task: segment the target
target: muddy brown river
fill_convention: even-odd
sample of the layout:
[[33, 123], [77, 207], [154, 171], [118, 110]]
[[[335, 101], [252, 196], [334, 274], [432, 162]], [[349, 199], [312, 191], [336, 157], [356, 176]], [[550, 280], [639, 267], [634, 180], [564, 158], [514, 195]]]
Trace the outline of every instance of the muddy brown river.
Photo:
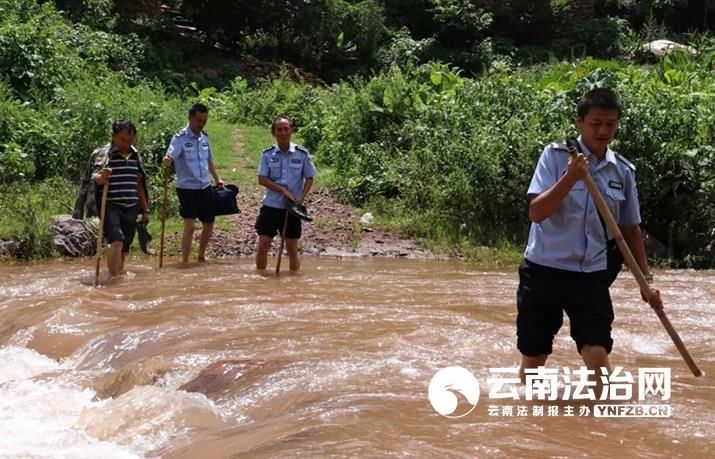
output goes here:
[[[525, 400], [525, 387], [513, 389], [518, 399], [492, 399], [494, 369], [514, 369], [520, 358], [515, 346], [515, 308], [516, 270], [488, 271], [457, 261], [382, 259], [333, 259], [304, 257], [302, 274], [277, 277], [256, 274], [250, 259], [223, 260], [181, 270], [172, 259], [162, 271], [130, 261], [127, 279], [114, 285], [92, 288], [93, 260], [0, 265], [0, 457], [124, 458], [141, 457], [191, 458], [398, 457], [712, 457], [715, 445], [715, 271], [656, 271], [656, 285], [661, 291], [669, 318], [706, 376], [693, 377], [653, 312], [641, 302], [634, 279], [625, 271], [612, 287], [616, 316], [612, 364], [633, 375], [636, 396], [639, 368], [670, 369], [670, 397], [652, 393], [645, 401], [607, 402], [625, 407], [640, 403], [668, 407], [668, 417], [596, 417], [597, 401]], [[431, 379], [440, 369], [461, 366], [474, 376], [481, 390], [477, 405], [459, 397], [459, 419], [438, 415], [427, 396]], [[565, 320], [548, 366], [563, 372], [581, 366]]]

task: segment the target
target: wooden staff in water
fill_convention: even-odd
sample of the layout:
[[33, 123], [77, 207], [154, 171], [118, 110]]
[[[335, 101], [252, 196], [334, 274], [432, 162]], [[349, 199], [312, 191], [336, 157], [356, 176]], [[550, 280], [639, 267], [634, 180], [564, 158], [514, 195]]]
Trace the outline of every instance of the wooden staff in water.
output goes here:
[[[649, 284], [645, 276], [639, 267], [616, 222], [605, 202], [591, 175], [587, 173], [583, 179], [584, 183], [608, 229], [614, 237], [626, 264], [636, 280], [646, 300], [649, 304], [656, 294]], [[653, 305], [653, 309], [694, 376], [699, 377], [702, 373], [671, 323], [666, 314], [660, 301]], [[576, 139], [568, 139], [567, 144], [570, 156], [574, 157], [580, 153], [580, 148]]]
[[[524, 261], [519, 269], [520, 280], [517, 295], [517, 346], [522, 354], [522, 371], [544, 365], [552, 351], [553, 338], [562, 326], [564, 310], [570, 318], [571, 334], [587, 367], [596, 373], [602, 368], [610, 369], [609, 354], [613, 345], [611, 332], [614, 315], [609, 289], [619, 272], [623, 260], [617, 247], [623, 245], [630, 249], [629, 267], [641, 270], [640, 282], [645, 282], [649, 268], [640, 226], [641, 218], [635, 179], [635, 167], [620, 155], [609, 149], [609, 143], [615, 138], [622, 109], [619, 97], [609, 89], [597, 88], [583, 95], [577, 106], [576, 123], [581, 133], [578, 142], [585, 152], [569, 156], [569, 147], [561, 144], [550, 144], [544, 150], [538, 162], [527, 193], [531, 226]], [[641, 297], [657, 311], [662, 311], [662, 303], [658, 289], [642, 288]], [[595, 190], [607, 196], [608, 202], [596, 209], [585, 184], [590, 182]], [[598, 216], [609, 211], [612, 218], [608, 224]], [[692, 366], [693, 373], [699, 374], [697, 367]], [[608, 240], [609, 236], [621, 241]]]
[[99, 286], [99, 278], [101, 262], [104, 244], [103, 242], [105, 217], [106, 211], [106, 205], [109, 182], [105, 181], [103, 188], [100, 210], [100, 218], [97, 241], [96, 258], [96, 264], [94, 285]]
[[165, 242], [165, 223], [167, 215], [168, 184], [169, 170], [164, 168], [163, 193], [162, 213], [161, 218], [160, 243], [159, 265], [159, 269], [163, 267], [164, 244]]
[[285, 241], [288, 222], [290, 212], [286, 209], [283, 226], [281, 233], [281, 239], [279, 247], [278, 256], [276, 267], [275, 271], [276, 275], [280, 275], [281, 262], [284, 246]]

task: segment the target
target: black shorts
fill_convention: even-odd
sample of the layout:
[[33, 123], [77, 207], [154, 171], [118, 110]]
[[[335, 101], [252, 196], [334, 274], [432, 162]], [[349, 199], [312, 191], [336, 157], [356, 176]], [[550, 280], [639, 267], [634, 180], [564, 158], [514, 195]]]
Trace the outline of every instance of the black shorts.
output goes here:
[[180, 203], [180, 214], [183, 219], [194, 219], [198, 218], [202, 223], [214, 223], [215, 219], [215, 207], [213, 191], [213, 187], [209, 186], [202, 190], [186, 189], [177, 188], [177, 193]]
[[128, 252], [135, 235], [136, 231], [139, 206], [125, 207], [107, 201], [105, 210], [104, 231], [105, 238], [110, 244], [117, 241], [124, 241], [122, 252]]
[[[270, 207], [264, 205], [261, 208], [255, 224], [255, 228], [258, 234], [266, 236], [273, 237], [277, 234], [282, 234], [284, 223], [287, 210]], [[286, 230], [286, 238], [295, 239], [300, 239], [302, 232], [301, 220], [293, 214], [288, 213], [288, 220]]]
[[584, 345], [601, 345], [610, 353], [612, 349], [611, 326], [614, 319], [613, 309], [609, 292], [609, 287], [612, 280], [607, 270], [590, 273], [573, 272], [539, 265], [524, 259], [519, 269], [520, 282], [517, 292], [517, 346], [522, 355], [531, 356], [551, 354], [553, 340], [563, 323], [563, 310], [568, 314], [570, 321], [570, 334], [576, 343], [579, 353]]

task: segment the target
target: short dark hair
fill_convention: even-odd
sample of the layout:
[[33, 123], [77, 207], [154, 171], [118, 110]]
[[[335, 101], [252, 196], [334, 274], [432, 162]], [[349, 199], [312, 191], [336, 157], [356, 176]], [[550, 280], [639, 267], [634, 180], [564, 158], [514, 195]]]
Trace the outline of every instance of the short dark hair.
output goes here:
[[620, 99], [616, 93], [612, 90], [607, 88], [595, 88], [583, 94], [578, 103], [577, 110], [577, 115], [581, 118], [586, 117], [592, 107], [595, 107], [603, 109], [612, 109], [617, 110], [619, 119], [621, 117], [622, 111], [622, 107]]
[[291, 128], [294, 128], [293, 121], [289, 118], [285, 116], [279, 116], [275, 118], [274, 118], [271, 124], [271, 131], [272, 133], [275, 129], [277, 122], [281, 120], [285, 120], [288, 121]]
[[134, 124], [129, 121], [125, 119], [120, 119], [115, 121], [112, 125], [112, 133], [117, 134], [120, 132], [125, 130], [129, 132], [133, 135], [136, 135], [137, 130]]
[[193, 117], [198, 113], [208, 113], [208, 109], [205, 105], [197, 103], [191, 106], [189, 110], [189, 117]]

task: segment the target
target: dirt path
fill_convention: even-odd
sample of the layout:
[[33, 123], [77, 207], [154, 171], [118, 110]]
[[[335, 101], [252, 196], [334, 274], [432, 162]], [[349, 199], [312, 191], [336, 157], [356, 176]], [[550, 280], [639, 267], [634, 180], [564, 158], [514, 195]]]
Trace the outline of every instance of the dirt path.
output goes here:
[[[314, 221], [309, 223], [303, 222], [303, 234], [301, 240], [301, 253], [313, 255], [341, 257], [369, 257], [374, 256], [420, 258], [432, 258], [432, 254], [420, 246], [417, 242], [384, 230], [363, 227], [360, 223], [360, 215], [350, 206], [337, 202], [327, 190], [314, 188], [309, 195], [306, 204]], [[239, 256], [251, 256], [255, 254], [256, 236], [254, 226], [260, 207], [264, 190], [256, 185], [244, 184], [238, 199], [241, 213], [230, 217], [232, 221], [232, 229], [227, 231], [216, 228], [210, 247], [210, 256], [216, 257]], [[235, 131], [234, 146], [237, 153], [235, 166], [245, 170], [255, 170], [256, 165], [249, 161], [240, 131]], [[272, 253], [276, 253], [280, 238], [274, 240]]]

